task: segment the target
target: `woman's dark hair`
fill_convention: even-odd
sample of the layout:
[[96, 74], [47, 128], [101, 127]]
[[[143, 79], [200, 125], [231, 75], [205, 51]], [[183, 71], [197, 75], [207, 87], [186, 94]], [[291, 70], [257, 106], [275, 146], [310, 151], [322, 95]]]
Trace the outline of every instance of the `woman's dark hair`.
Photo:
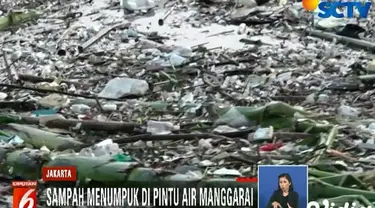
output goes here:
[[[278, 179], [280, 182], [280, 178], [286, 178], [290, 183], [289, 191], [293, 191], [293, 185], [291, 177], [288, 173], [283, 173], [278, 176]], [[278, 190], [281, 191], [281, 188], [279, 182], [278, 183]]]

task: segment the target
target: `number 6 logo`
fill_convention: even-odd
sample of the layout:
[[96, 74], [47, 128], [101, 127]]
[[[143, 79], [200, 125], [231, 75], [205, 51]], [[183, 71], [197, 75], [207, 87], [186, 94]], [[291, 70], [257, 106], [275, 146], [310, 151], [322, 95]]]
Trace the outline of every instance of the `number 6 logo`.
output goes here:
[[[19, 204], [18, 208], [33, 208], [35, 203], [35, 202], [34, 198], [30, 197], [30, 195], [36, 190], [34, 189], [29, 189], [22, 197], [19, 203]], [[29, 203], [27, 207], [26, 206], [27, 203]]]
[[36, 189], [34, 188], [14, 188], [13, 199], [13, 208], [36, 208]]

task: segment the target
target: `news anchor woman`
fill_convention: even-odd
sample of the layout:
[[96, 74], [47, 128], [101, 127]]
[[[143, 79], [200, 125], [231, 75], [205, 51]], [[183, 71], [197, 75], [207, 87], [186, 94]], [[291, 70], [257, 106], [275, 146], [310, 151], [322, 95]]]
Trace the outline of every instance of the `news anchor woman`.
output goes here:
[[267, 208], [298, 208], [299, 197], [298, 193], [293, 190], [293, 185], [292, 180], [289, 174], [285, 173], [278, 175], [279, 187], [278, 185], [278, 190], [274, 191], [268, 203]]

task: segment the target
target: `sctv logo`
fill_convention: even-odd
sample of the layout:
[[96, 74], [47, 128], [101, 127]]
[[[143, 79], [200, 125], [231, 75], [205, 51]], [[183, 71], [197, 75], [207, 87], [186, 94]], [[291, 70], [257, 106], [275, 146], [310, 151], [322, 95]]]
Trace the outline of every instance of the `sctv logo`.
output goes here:
[[[311, 11], [315, 10], [317, 8], [320, 10], [318, 14], [318, 17], [323, 18], [328, 18], [332, 16], [336, 18], [353, 18], [355, 9], [358, 11], [360, 19], [361, 18], [367, 18], [370, 9], [372, 4], [371, 1], [366, 1], [368, 0], [362, 1], [340, 2], [339, 1], [327, 2], [319, 2], [319, 0], [303, 0], [302, 3], [305, 10]], [[337, 8], [344, 8], [344, 12], [339, 12]]]

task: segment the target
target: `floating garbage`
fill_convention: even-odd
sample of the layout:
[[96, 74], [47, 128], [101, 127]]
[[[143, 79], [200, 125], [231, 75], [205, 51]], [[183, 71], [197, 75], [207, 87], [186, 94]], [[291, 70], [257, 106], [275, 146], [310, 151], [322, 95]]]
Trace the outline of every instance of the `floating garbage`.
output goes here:
[[255, 131], [253, 138], [255, 140], [271, 140], [273, 137], [273, 128], [272, 126], [268, 128], [260, 128]]
[[147, 132], [152, 134], [159, 135], [168, 134], [172, 133], [173, 130], [179, 130], [179, 126], [176, 126], [169, 122], [166, 122], [149, 120], [147, 123]]
[[35, 115], [36, 117], [45, 116], [53, 115], [57, 113], [58, 112], [57, 109], [40, 109], [42, 110], [37, 110], [32, 112], [32, 115]]
[[123, 152], [117, 143], [115, 143], [110, 139], [106, 139], [90, 147], [83, 148], [78, 155], [94, 157], [109, 156], [113, 156], [118, 154], [122, 154]]
[[114, 78], [109, 81], [106, 85], [104, 89], [98, 94], [99, 97], [117, 99], [125, 96], [134, 95], [140, 96], [145, 94], [148, 91], [149, 87], [147, 82], [143, 80], [134, 79], [128, 78]]
[[121, 8], [122, 8], [134, 11], [135, 10], [145, 10], [154, 8], [156, 5], [155, 1], [153, 0], [121, 0], [120, 3]]

